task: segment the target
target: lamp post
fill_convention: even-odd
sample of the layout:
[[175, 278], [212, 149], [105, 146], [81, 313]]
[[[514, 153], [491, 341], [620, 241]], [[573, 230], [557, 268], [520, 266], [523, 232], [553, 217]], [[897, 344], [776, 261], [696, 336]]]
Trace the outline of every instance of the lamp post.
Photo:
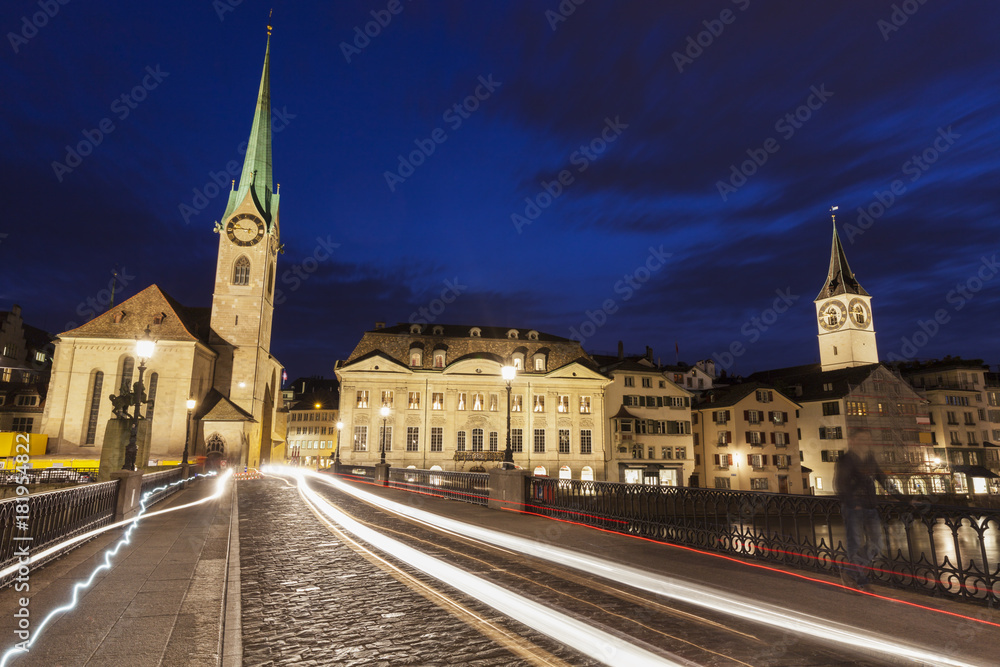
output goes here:
[[511, 393], [512, 383], [516, 375], [516, 368], [512, 366], [502, 366], [501, 371], [502, 377], [506, 384], [507, 396], [507, 425], [506, 448], [504, 453], [503, 468], [508, 470], [514, 468], [513, 453], [511, 445]]
[[190, 464], [188, 459], [192, 412], [196, 405], [196, 399], [189, 399], [186, 401], [187, 413], [187, 426], [185, 444], [182, 459], [182, 465], [186, 466]]
[[387, 418], [390, 413], [390, 408], [387, 406], [381, 406], [380, 413], [383, 419], [383, 423], [380, 452], [380, 463], [385, 465], [386, 461], [385, 453], [386, 423]]
[[334, 463], [336, 472], [339, 473], [341, 464], [340, 455], [341, 436], [344, 424], [341, 420], [336, 423], [337, 433], [337, 447], [336, 447]]
[[138, 420], [140, 416], [140, 406], [144, 396], [143, 377], [146, 362], [152, 355], [155, 349], [155, 343], [152, 339], [148, 325], [143, 335], [136, 343], [136, 354], [140, 362], [138, 379], [133, 388], [133, 401], [134, 411], [131, 417], [129, 441], [125, 449], [125, 455], [122, 470], [136, 471], [137, 442]]

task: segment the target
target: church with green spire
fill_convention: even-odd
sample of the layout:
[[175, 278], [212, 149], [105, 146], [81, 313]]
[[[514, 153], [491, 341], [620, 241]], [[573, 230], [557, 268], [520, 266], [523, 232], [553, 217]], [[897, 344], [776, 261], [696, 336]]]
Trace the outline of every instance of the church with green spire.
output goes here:
[[45, 456], [55, 459], [106, 459], [105, 448], [121, 448], [121, 431], [110, 396], [129, 391], [137, 378], [136, 341], [148, 333], [157, 345], [146, 366], [143, 384], [148, 401], [141, 411], [138, 466], [178, 462], [188, 441], [189, 460], [213, 467], [221, 465], [256, 467], [270, 461], [275, 448], [283, 444], [276, 419], [281, 403], [281, 379], [283, 368], [270, 352], [278, 255], [281, 249], [279, 226], [279, 195], [273, 184], [269, 66], [271, 29], [269, 25], [262, 72], [242, 171], [228, 198], [222, 218], [216, 225], [218, 253], [210, 308], [183, 306], [154, 284], [83, 325], [58, 335], [41, 431], [50, 437]]

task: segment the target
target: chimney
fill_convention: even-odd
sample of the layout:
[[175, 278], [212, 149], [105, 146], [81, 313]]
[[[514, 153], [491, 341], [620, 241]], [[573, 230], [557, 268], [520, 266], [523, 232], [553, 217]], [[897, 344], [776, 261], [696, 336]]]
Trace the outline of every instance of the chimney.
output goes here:
[[619, 340], [621, 341], [618, 341], [618, 359], [621, 360], [624, 358], [624, 352], [623, 341]]
[[381, 322], [377, 321], [375, 324], [375, 328], [376, 330], [385, 328], [385, 322]]
[[646, 359], [651, 362], [652, 362], [653, 358], [653, 351], [651, 347], [650, 346], [646, 346]]

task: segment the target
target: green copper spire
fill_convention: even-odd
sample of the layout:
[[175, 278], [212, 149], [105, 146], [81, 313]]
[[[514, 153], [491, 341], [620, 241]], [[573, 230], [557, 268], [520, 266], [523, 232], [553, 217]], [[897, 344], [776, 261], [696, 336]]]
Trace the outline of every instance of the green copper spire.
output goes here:
[[824, 299], [843, 294], [852, 294], [866, 296], [870, 296], [859, 283], [851, 270], [838, 234], [834, 218], [833, 227], [833, 236], [830, 262], [827, 279], [816, 300]]
[[271, 27], [268, 25], [268, 35], [262, 74], [254, 117], [245, 155], [244, 163], [239, 181], [238, 190], [230, 195], [230, 200], [224, 218], [228, 218], [234, 208], [243, 201], [250, 191], [258, 209], [269, 223], [272, 216], [272, 195], [273, 191], [271, 145], [271, 119], [269, 73], [269, 48]]

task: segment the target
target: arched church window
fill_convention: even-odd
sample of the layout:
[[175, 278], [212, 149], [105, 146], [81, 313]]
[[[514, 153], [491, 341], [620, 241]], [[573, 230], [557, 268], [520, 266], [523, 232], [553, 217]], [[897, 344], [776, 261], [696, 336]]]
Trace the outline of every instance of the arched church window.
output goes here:
[[146, 390], [148, 403], [146, 413], [146, 419], [151, 421], [153, 418], [155, 404], [155, 400], [158, 382], [158, 373], [151, 373], [148, 380], [148, 385]]
[[89, 414], [87, 430], [84, 444], [91, 445], [95, 444], [101, 395], [103, 386], [103, 371], [95, 371], [93, 375], [89, 405]]
[[250, 260], [245, 256], [241, 256], [234, 262], [233, 281], [232, 281], [234, 285], [249, 285], [250, 269]]
[[215, 433], [210, 436], [206, 443], [206, 453], [209, 454], [213, 453], [224, 454], [225, 450], [225, 444], [223, 439], [219, 434]]
[[121, 375], [122, 381], [122, 385], [130, 389], [132, 385], [132, 379], [134, 367], [134, 359], [130, 357], [125, 357], [122, 363]]

